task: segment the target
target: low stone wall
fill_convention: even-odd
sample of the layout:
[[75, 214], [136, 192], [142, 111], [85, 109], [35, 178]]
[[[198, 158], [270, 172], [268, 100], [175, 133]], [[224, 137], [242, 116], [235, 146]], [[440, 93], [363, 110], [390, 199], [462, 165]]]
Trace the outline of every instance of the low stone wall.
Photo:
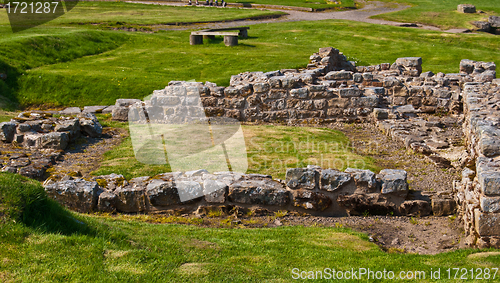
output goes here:
[[[255, 174], [246, 174], [223, 172], [211, 174], [204, 170], [185, 172], [166, 173], [151, 177], [147, 176], [127, 180], [121, 175], [114, 174], [96, 177], [91, 180], [77, 179], [66, 177], [64, 181], [54, 182], [48, 181], [44, 185], [47, 192], [51, 197], [74, 210], [85, 212], [95, 211], [132, 213], [180, 210], [186, 213], [203, 211], [209, 208], [217, 209], [228, 208], [274, 211], [281, 210], [297, 211], [315, 215], [336, 216], [373, 214], [374, 215], [429, 215], [431, 211], [431, 201], [415, 200], [413, 196], [409, 196], [407, 177], [405, 170], [383, 170], [378, 174], [365, 170], [347, 168], [344, 173], [333, 169], [322, 169], [316, 166], [309, 166], [305, 168], [287, 169], [286, 180], [275, 180], [270, 176]], [[180, 201], [187, 193], [189, 201]], [[436, 213], [441, 213], [442, 209], [436, 206]]]
[[[156, 91], [145, 101], [125, 99], [118, 99], [112, 113], [114, 120], [128, 121], [130, 105], [144, 108], [149, 117], [157, 122], [179, 121], [178, 116], [185, 117], [187, 112], [193, 112], [195, 116], [205, 114], [209, 117], [226, 117], [249, 122], [272, 122], [292, 124], [305, 123], [317, 124], [338, 121], [360, 121], [369, 119], [374, 109], [379, 108], [393, 109], [399, 106], [411, 105], [415, 111], [427, 113], [441, 112], [446, 113], [450, 112], [457, 113], [461, 112], [460, 85], [466, 82], [479, 81], [492, 81], [496, 76], [494, 63], [487, 63], [470, 61], [473, 67], [470, 74], [464, 64], [464, 72], [457, 74], [440, 74], [435, 75], [430, 72], [422, 73], [422, 61], [420, 57], [398, 58], [394, 64], [387, 63], [373, 66], [361, 66], [357, 67], [335, 48], [323, 48], [311, 56], [307, 69], [301, 71], [295, 70], [283, 70], [265, 73], [261, 72], [245, 73], [232, 76], [229, 87], [220, 87], [212, 83], [201, 83], [172, 81], [165, 89]], [[481, 69], [485, 72], [476, 76]], [[484, 67], [474, 67], [480, 63]]]
[[464, 168], [462, 175], [462, 180], [455, 182], [456, 199], [460, 206], [460, 213], [464, 220], [466, 234], [468, 243], [477, 245], [482, 248], [491, 246], [500, 248], [500, 141], [500, 130], [499, 126], [500, 118], [500, 82], [496, 79], [494, 83], [466, 83], [463, 92], [465, 119], [463, 128], [470, 156], [474, 162], [471, 168]]
[[76, 141], [81, 135], [95, 138], [100, 137], [102, 133], [102, 127], [94, 114], [88, 113], [82, 113], [75, 116], [63, 115], [57, 117], [48, 111], [34, 111], [30, 112], [23, 112], [9, 122], [0, 123], [0, 142], [10, 144], [14, 146], [25, 148], [26, 154], [11, 154], [1, 170], [6, 172], [17, 173], [27, 177], [43, 181], [46, 177], [46, 170], [55, 164], [57, 159], [61, 156], [70, 143]]

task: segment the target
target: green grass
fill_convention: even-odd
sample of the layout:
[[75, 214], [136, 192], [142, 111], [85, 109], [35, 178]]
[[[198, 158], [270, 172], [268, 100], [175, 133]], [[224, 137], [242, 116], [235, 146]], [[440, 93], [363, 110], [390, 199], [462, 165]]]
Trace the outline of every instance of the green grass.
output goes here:
[[[474, 28], [469, 22], [483, 20], [487, 20], [489, 15], [500, 15], [500, 1], [494, 0], [478, 0], [472, 1], [452, 0], [380, 0], [383, 2], [392, 2], [403, 3], [411, 5], [413, 7], [401, 11], [374, 16], [373, 18], [389, 20], [401, 22], [406, 22], [419, 23], [439, 27], [443, 29], [456, 28]], [[457, 11], [458, 4], [474, 4], [477, 10], [482, 10], [487, 14], [464, 14]]]
[[189, 31], [171, 31], [152, 34], [99, 30], [92, 26], [57, 28], [48, 27], [35, 29], [14, 35], [8, 34], [0, 39], [0, 70], [7, 69], [10, 74], [6, 83], [0, 82], [0, 87], [4, 96], [23, 106], [42, 104], [81, 106], [93, 104], [113, 104], [117, 98], [143, 98], [154, 90], [163, 88], [172, 80], [185, 80], [210, 81], [227, 86], [231, 75], [247, 71], [268, 71], [285, 68], [305, 67], [309, 56], [321, 47], [332, 46], [340, 49], [352, 60], [358, 61], [358, 65], [376, 64], [386, 62], [393, 63], [398, 57], [411, 56], [423, 56], [423, 71], [444, 72], [458, 72], [459, 61], [465, 58], [500, 63], [497, 55], [500, 50], [497, 36], [485, 34], [448, 34], [430, 31], [343, 21], [333, 21], [301, 22], [255, 25], [250, 28], [250, 38], [241, 41], [237, 47], [228, 48], [218, 39], [202, 45], [190, 46], [188, 41]]
[[[426, 271], [426, 282], [455, 282], [455, 280], [443, 280], [447, 268], [494, 268], [500, 266], [500, 256], [469, 257], [469, 255], [483, 251], [470, 249], [429, 256], [412, 254], [386, 253], [369, 241], [367, 236], [344, 228], [329, 228], [296, 226], [273, 228], [247, 229], [205, 228], [188, 225], [152, 224], [136, 221], [124, 221], [117, 217], [84, 215], [67, 211], [48, 199], [40, 185], [19, 176], [0, 172], [0, 204], [3, 209], [0, 219], [0, 279], [4, 282], [60, 282], [64, 281], [79, 282], [83, 281], [90, 282], [293, 282], [292, 269], [320, 271], [328, 268], [343, 270], [365, 268], [373, 271], [392, 270], [397, 274], [401, 271]], [[429, 280], [429, 271], [441, 268], [441, 280]], [[5, 210], [16, 212], [6, 214]]]
[[[349, 140], [340, 131], [322, 128], [274, 126], [257, 126], [243, 125], [243, 130], [247, 151], [248, 169], [247, 173], [254, 173], [271, 175], [275, 178], [285, 179], [286, 168], [302, 168], [308, 165], [318, 165], [324, 168], [333, 168], [344, 170], [348, 167], [364, 169], [370, 169], [377, 172], [381, 170], [375, 164], [373, 159], [355, 154], [350, 146]], [[105, 153], [99, 169], [95, 171], [92, 175], [104, 175], [113, 173], [122, 174], [128, 179], [143, 176], [150, 176], [171, 171], [170, 165], [153, 165], [141, 163], [135, 159], [131, 140], [128, 136], [120, 145]], [[122, 123], [121, 125], [114, 124], [114, 126], [126, 126]], [[109, 125], [105, 121], [103, 125]], [[190, 168], [193, 170], [201, 168]]]
[[263, 4], [272, 5], [294, 6], [299, 7], [304, 7], [316, 9], [328, 9], [346, 7], [355, 7], [355, 2], [352, 0], [343, 0], [338, 4], [334, 4], [333, 5], [334, 1], [320, 0], [256, 0], [252, 1], [242, 0], [236, 0], [233, 2], [238, 3]]

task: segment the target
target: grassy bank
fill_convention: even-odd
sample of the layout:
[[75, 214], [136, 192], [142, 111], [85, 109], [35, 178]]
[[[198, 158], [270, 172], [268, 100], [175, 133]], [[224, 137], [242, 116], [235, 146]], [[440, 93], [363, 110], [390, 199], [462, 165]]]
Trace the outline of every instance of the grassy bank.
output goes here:
[[337, 5], [335, 1], [317, 0], [319, 1], [299, 0], [256, 0], [252, 1], [242, 0], [236, 0], [233, 2], [238, 3], [263, 4], [270, 5], [278, 5], [289, 6], [304, 7], [316, 9], [328, 9], [346, 7], [355, 7], [355, 1], [351, 0], [338, 1]]
[[[439, 27], [443, 29], [456, 28], [474, 28], [469, 22], [483, 20], [487, 20], [489, 15], [500, 15], [500, 2], [495, 0], [478, 0], [466, 2], [459, 0], [444, 0], [440, 1], [430, 0], [376, 0], [381, 2], [400, 3], [407, 4], [412, 7], [401, 11], [374, 16], [373, 18], [402, 22], [419, 23]], [[465, 14], [457, 12], [457, 5], [467, 3], [476, 5], [476, 9], [485, 12], [484, 14]]]
[[[152, 34], [97, 30], [92, 26], [36, 29], [0, 39], [0, 63], [11, 71], [6, 83], [1, 82], [4, 96], [25, 106], [42, 104], [83, 106], [93, 104], [113, 104], [117, 98], [141, 98], [165, 86], [172, 80], [185, 80], [210, 81], [227, 86], [231, 75], [246, 71], [268, 71], [285, 68], [305, 67], [310, 54], [325, 46], [335, 46], [360, 65], [394, 62], [398, 57], [413, 56], [423, 56], [423, 71], [444, 72], [457, 72], [460, 60], [464, 58], [500, 63], [497, 55], [500, 50], [497, 37], [485, 34], [452, 34], [388, 26], [382, 26], [346, 21], [319, 21], [253, 25], [250, 30], [250, 38], [241, 41], [237, 47], [225, 47], [220, 38], [197, 46], [189, 46], [189, 31], [171, 31]], [[50, 52], [54, 46], [61, 46], [61, 52]], [[46, 50], [53, 55], [46, 55]]]
[[[243, 228], [203, 228], [195, 226], [166, 224], [152, 224], [136, 221], [124, 221], [114, 217], [77, 214], [66, 210], [47, 198], [41, 186], [24, 178], [6, 173], [0, 173], [0, 279], [4, 282], [50, 282], [73, 281], [102, 282], [188, 282], [291, 282], [296, 275], [291, 269], [319, 271], [329, 268], [343, 271], [362, 268], [374, 271], [391, 270], [398, 276], [400, 271], [425, 271], [425, 282], [454, 282], [445, 278], [447, 268], [494, 268], [500, 266], [500, 255], [469, 256], [479, 250], [464, 250], [430, 256], [426, 255], [387, 253], [368, 241], [368, 236], [343, 228], [328, 228], [299, 226], [255, 229]], [[430, 271], [441, 268], [441, 280], [430, 280]]]

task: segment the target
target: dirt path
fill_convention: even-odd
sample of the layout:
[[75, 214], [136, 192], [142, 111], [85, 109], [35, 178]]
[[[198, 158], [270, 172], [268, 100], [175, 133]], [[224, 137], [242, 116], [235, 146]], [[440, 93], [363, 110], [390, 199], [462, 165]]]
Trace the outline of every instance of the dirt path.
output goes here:
[[[349, 20], [374, 24], [410, 27], [438, 31], [443, 31], [437, 27], [418, 24], [397, 22], [369, 18], [377, 15], [404, 10], [410, 7], [406, 5], [391, 3], [390, 7], [387, 3], [375, 1], [366, 2], [364, 1], [358, 1], [358, 3], [362, 3], [366, 5], [361, 9], [345, 11], [307, 12], [290, 10], [270, 9], [265, 10], [281, 11], [288, 14], [284, 16], [276, 19], [252, 20], [240, 20], [225, 22], [186, 25], [180, 26], [169, 26], [161, 28], [161, 30], [181, 30], [203, 28], [223, 28], [266, 23], [292, 22], [295, 21], [314, 21], [334, 19], [335, 20]], [[138, 1], [125, 1], [132, 3], [152, 4], [174, 6], [184, 6], [184, 3], [174, 2], [160, 2]], [[461, 29], [451, 29], [443, 32], [460, 33], [466, 31]], [[240, 8], [243, 9], [252, 9], [250, 8]]]

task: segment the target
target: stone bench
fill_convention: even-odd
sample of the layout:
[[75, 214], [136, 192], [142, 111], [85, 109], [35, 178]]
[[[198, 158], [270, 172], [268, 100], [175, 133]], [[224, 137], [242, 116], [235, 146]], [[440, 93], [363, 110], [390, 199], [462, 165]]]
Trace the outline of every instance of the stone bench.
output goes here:
[[[238, 37], [247, 38], [248, 36], [248, 31], [249, 27], [236, 27], [234, 28], [212, 29], [191, 32], [190, 39], [190, 45], [196, 45], [203, 44], [203, 38], [208, 38], [212, 39], [216, 36], [224, 36], [224, 42], [226, 46], [234, 46], [238, 45]], [[237, 30], [239, 32], [230, 32]]]

